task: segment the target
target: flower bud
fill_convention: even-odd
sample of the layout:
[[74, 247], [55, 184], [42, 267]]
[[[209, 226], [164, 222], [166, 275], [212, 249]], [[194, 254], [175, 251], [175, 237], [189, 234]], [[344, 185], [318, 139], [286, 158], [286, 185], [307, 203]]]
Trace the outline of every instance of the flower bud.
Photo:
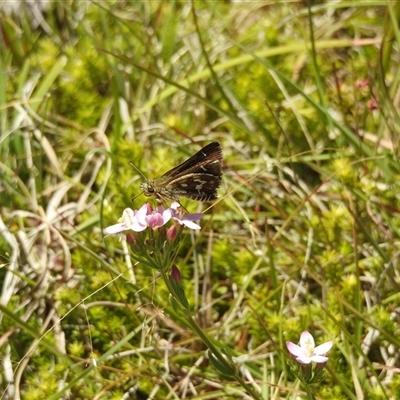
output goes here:
[[126, 239], [127, 243], [131, 245], [135, 245], [136, 241], [136, 240], [135, 236], [131, 233], [128, 232], [126, 235]]
[[172, 225], [168, 230], [166, 235], [167, 235], [168, 240], [170, 240], [171, 241], [175, 239], [177, 235], [177, 229], [175, 225]]
[[181, 274], [178, 268], [174, 265], [172, 265], [171, 272], [171, 276], [172, 280], [176, 283], [180, 283], [181, 281]]

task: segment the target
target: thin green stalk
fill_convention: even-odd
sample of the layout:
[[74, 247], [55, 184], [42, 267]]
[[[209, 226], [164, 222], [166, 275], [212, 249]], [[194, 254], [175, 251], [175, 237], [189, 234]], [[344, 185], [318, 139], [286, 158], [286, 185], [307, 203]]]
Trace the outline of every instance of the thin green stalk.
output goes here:
[[239, 373], [235, 364], [231, 361], [230, 363], [227, 359], [215, 345], [212, 340], [197, 324], [191, 315], [189, 309], [182, 304], [181, 297], [174, 286], [172, 285], [164, 267], [161, 271], [162, 276], [167, 287], [171, 294], [180, 305], [182, 305], [181, 309], [184, 310], [184, 316], [187, 322], [190, 327], [204, 343], [213, 355], [224, 368], [226, 371], [230, 371], [233, 378], [255, 399], [261, 399], [260, 394], [250, 385], [245, 382]]

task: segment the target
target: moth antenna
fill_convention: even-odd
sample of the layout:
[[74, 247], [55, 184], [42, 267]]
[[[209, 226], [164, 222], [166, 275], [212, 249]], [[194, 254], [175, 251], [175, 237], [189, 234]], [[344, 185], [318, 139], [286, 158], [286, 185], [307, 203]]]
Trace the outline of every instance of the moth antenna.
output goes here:
[[131, 200], [133, 203], [135, 199], [139, 197], [139, 196], [143, 194], [143, 191], [140, 192], [140, 193], [132, 198]]
[[[141, 172], [139, 168], [138, 169], [132, 161], [129, 162], [130, 164], [136, 171], [137, 172], [147, 181], [147, 179], [145, 175]], [[137, 197], [140, 195], [136, 196]]]

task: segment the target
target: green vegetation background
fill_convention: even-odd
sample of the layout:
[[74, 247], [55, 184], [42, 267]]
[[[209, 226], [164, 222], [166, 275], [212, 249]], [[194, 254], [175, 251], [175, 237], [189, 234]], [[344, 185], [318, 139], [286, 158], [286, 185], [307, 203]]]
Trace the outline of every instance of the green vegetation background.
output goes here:
[[[128, 164], [131, 160], [147, 177], [157, 177], [211, 141], [220, 141], [224, 154], [224, 178], [219, 201], [205, 213], [200, 234], [188, 232], [176, 263], [182, 274], [183, 284], [198, 324], [242, 362], [243, 376], [267, 399], [306, 398], [289, 367], [285, 341], [297, 342], [302, 331], [309, 330], [319, 343], [334, 340], [323, 382], [314, 391], [320, 399], [400, 399], [399, 324], [400, 320], [399, 231], [400, 224], [399, 103], [400, 3], [391, 1], [261, 2], [198, 1], [192, 2], [125, 1], [89, 2], [48, 2], [46, 9], [37, 12], [19, 2], [12, 13], [5, 2], [0, 10], [0, 289], [0, 392], [3, 399], [83, 399], [246, 398], [240, 386], [218, 373], [208, 361], [206, 348], [171, 309], [165, 286], [154, 271], [131, 262], [126, 243], [102, 234], [103, 227], [116, 223], [124, 208], [141, 206], [143, 195], [131, 203], [143, 178]], [[183, 200], [189, 212], [204, 210], [205, 205]]]

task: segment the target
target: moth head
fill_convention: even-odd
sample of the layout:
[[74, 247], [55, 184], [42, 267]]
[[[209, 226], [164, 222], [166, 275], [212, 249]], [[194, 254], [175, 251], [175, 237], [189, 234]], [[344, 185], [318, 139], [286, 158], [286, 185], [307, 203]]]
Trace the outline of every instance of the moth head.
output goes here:
[[144, 182], [140, 184], [140, 189], [141, 189], [143, 194], [148, 197], [153, 196], [155, 195], [155, 191], [153, 185], [152, 185], [148, 182]]

